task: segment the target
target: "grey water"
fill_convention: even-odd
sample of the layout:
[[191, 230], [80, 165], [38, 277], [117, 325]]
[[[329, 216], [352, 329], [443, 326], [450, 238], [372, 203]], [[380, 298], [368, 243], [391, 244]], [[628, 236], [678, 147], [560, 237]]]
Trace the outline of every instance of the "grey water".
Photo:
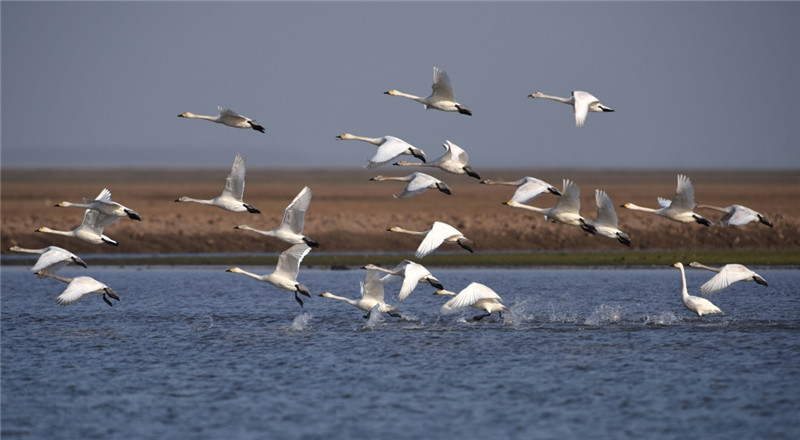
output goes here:
[[[726, 313], [699, 318], [684, 308], [680, 300], [680, 273], [676, 268], [629, 269], [432, 269], [447, 289], [458, 291], [474, 280], [494, 288], [511, 310], [473, 323], [470, 318], [482, 312], [472, 309], [450, 315], [438, 315], [439, 308], [448, 298], [432, 295], [434, 288], [422, 283], [402, 304], [395, 301], [400, 284], [386, 285], [387, 302], [400, 306], [401, 319], [375, 314], [366, 320], [363, 312], [345, 303], [317, 296], [325, 290], [355, 299], [365, 272], [302, 269], [299, 278], [313, 293], [302, 309], [289, 293], [219, 267], [93, 267], [62, 270], [64, 276], [89, 275], [111, 286], [122, 298], [110, 308], [95, 294], [69, 306], [58, 306], [54, 300], [66, 285], [53, 279], [39, 279], [22, 267], [2, 267], [0, 290], [2, 353], [1, 435], [3, 439], [166, 439], [343, 439], [366, 438], [421, 439], [703, 438], [800, 439], [800, 270], [753, 267], [769, 282], [769, 287], [742, 282], [708, 298]], [[695, 294], [712, 272], [687, 269], [689, 292]], [[269, 269], [247, 268], [262, 274]]]

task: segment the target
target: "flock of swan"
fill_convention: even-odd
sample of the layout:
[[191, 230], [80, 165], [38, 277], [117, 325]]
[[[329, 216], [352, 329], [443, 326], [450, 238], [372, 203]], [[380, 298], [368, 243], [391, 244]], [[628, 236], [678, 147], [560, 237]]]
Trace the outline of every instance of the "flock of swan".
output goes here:
[[[576, 183], [565, 178], [560, 189], [538, 178], [526, 176], [514, 181], [483, 179], [469, 165], [467, 152], [447, 139], [443, 145], [445, 153], [435, 160], [427, 161], [424, 151], [394, 136], [372, 138], [345, 133], [337, 136], [337, 140], [357, 140], [374, 144], [378, 149], [367, 162], [366, 168], [381, 167], [404, 155], [416, 158], [422, 162], [398, 161], [392, 165], [403, 167], [432, 167], [451, 174], [468, 176], [479, 180], [481, 184], [517, 186], [514, 193], [504, 205], [541, 214], [546, 220], [580, 228], [584, 232], [614, 239], [627, 246], [631, 246], [632, 238], [620, 229], [613, 203], [607, 192], [595, 189], [596, 217], [593, 221], [580, 214], [580, 192]], [[325, 292], [319, 296], [347, 303], [369, 314], [376, 312], [397, 316], [397, 306], [385, 303], [384, 284], [402, 282], [397, 299], [402, 302], [422, 283], [435, 287], [437, 295], [454, 296], [440, 308], [440, 313], [447, 314], [468, 307], [483, 311], [474, 321], [506, 310], [499, 295], [488, 286], [475, 281], [457, 293], [444, 289], [443, 283], [419, 262], [405, 260], [391, 269], [368, 264], [362, 268], [366, 271], [359, 299], [352, 299]], [[226, 272], [243, 274], [292, 293], [300, 307], [304, 304], [300, 296], [312, 297], [309, 289], [297, 279], [302, 260], [318, 243], [304, 234], [305, 214], [311, 204], [312, 190], [305, 186], [286, 208], [280, 225], [270, 230], [259, 230], [242, 223], [233, 229], [251, 231], [286, 243], [291, 246], [282, 252], [273, 271], [263, 276], [235, 267]], [[764, 215], [741, 205], [723, 207], [696, 205], [693, 186], [688, 176], [678, 174], [675, 194], [669, 199], [658, 197], [659, 208], [648, 208], [629, 203], [621, 204], [622, 208], [650, 213], [673, 221], [711, 226], [713, 222], [694, 212], [694, 208], [705, 208], [726, 213], [717, 223], [726, 226], [737, 226], [757, 221], [769, 227], [774, 226]], [[118, 294], [105, 284], [86, 276], [69, 279], [55, 274], [69, 263], [89, 267], [83, 259], [63, 248], [52, 246], [42, 249], [29, 249], [13, 246], [10, 251], [41, 254], [31, 271], [43, 278], [53, 278], [69, 284], [57, 298], [58, 304], [69, 305], [90, 294], [98, 294], [111, 307], [109, 298], [120, 300]], [[60, 231], [42, 227], [36, 231], [70, 237], [94, 244], [119, 245], [104, 233], [105, 228], [122, 218], [140, 221], [141, 217], [136, 211], [111, 200], [111, 192], [105, 188], [93, 199], [84, 198], [83, 203], [59, 202], [56, 207], [77, 207], [85, 210], [81, 224], [71, 231]], [[197, 199], [182, 195], [174, 202], [189, 202], [212, 206], [231, 212], [257, 214], [262, 212], [243, 200], [245, 184], [245, 158], [237, 153], [220, 195], [211, 199]], [[471, 253], [473, 241], [456, 228], [444, 222], [436, 221], [426, 231], [412, 231], [395, 225], [387, 231], [423, 237], [414, 255], [421, 260], [446, 243], [457, 245]], [[456, 101], [449, 75], [442, 69], [434, 67], [432, 93], [425, 98], [391, 89], [384, 94], [403, 97], [422, 103], [426, 108], [472, 116], [472, 110]], [[729, 264], [716, 269], [693, 261], [689, 266], [717, 272], [700, 290], [702, 295], [711, 295], [739, 281], [751, 281], [766, 286], [764, 278], [740, 264]], [[398, 199], [410, 199], [432, 188], [451, 196], [452, 190], [445, 182], [421, 171], [405, 176], [374, 176], [370, 181], [401, 181], [407, 183]], [[588, 92], [574, 91], [568, 99], [534, 92], [529, 97], [555, 100], [572, 106], [576, 127], [582, 127], [589, 112], [614, 112]], [[208, 116], [185, 112], [178, 117], [202, 119], [236, 128], [251, 129], [264, 133], [265, 128], [252, 119], [220, 106], [218, 116]], [[700, 316], [722, 312], [707, 299], [688, 294], [683, 263], [678, 262], [673, 265], [680, 269], [682, 281], [682, 301], [685, 307]], [[558, 199], [552, 207], [542, 208], [527, 204], [543, 194], [550, 194]]]

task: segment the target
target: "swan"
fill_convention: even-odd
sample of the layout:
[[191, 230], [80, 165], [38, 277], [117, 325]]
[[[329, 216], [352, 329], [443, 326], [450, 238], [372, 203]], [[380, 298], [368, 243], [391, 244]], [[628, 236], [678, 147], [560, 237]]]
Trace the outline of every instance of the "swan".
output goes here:
[[[107, 215], [93, 209], [86, 209], [82, 223], [76, 228], [70, 231], [66, 231], [54, 230], [47, 227], [40, 227], [35, 232], [40, 232], [66, 236], [74, 237], [93, 244], [107, 244], [117, 246], [118, 242], [103, 234], [105, 227], [117, 221], [120, 217]], [[104, 192], [101, 192], [96, 199], [100, 199]]]
[[102, 294], [103, 301], [110, 306], [114, 306], [106, 296], [119, 301], [120, 299], [116, 292], [110, 288], [105, 284], [87, 276], [81, 276], [73, 278], [65, 278], [46, 271], [38, 271], [37, 275], [56, 279], [69, 284], [66, 288], [56, 299], [59, 305], [69, 305], [76, 302], [86, 295], [91, 294]]
[[294, 245], [280, 254], [275, 271], [265, 275], [259, 275], [249, 272], [237, 267], [230, 268], [225, 272], [238, 273], [243, 274], [264, 282], [267, 282], [278, 288], [294, 292], [295, 299], [302, 308], [304, 302], [299, 298], [298, 293], [310, 297], [310, 293], [307, 287], [296, 280], [302, 259], [307, 255], [311, 248], [304, 243]]
[[618, 229], [618, 222], [613, 203], [605, 191], [596, 188], [595, 195], [597, 219], [591, 223], [596, 229], [596, 233], [605, 237], [616, 239], [626, 246], [631, 246], [631, 240], [629, 235]]
[[600, 103], [599, 99], [587, 92], [581, 91], [573, 91], [569, 98], [547, 95], [541, 92], [534, 92], [527, 97], [532, 98], [544, 98], [564, 103], [573, 107], [574, 113], [575, 123], [578, 128], [584, 125], [588, 112], [614, 112], [613, 109]]
[[86, 268], [88, 267], [87, 263], [82, 259], [68, 250], [55, 246], [51, 246], [41, 249], [30, 249], [17, 246], [11, 246], [8, 251], [24, 253], [39, 254], [40, 256], [35, 264], [30, 270], [35, 273], [44, 272], [54, 273], [70, 263], [76, 264]]
[[508, 309], [501, 302], [502, 300], [496, 292], [487, 286], [477, 282], [473, 282], [457, 294], [451, 291], [441, 289], [434, 293], [436, 295], [454, 295], [454, 297], [445, 303], [440, 309], [440, 313], [445, 314], [450, 314], [457, 310], [467, 306], [487, 312], [486, 314], [475, 316], [470, 321], [478, 321], [496, 311], [502, 316], [502, 312]]
[[448, 140], [447, 139], [443, 145], [446, 151], [442, 156], [431, 162], [427, 163], [421, 163], [406, 161], [399, 161], [393, 164], [396, 166], [409, 166], [434, 167], [453, 174], [465, 174], [475, 178], [480, 179], [480, 177], [471, 167], [467, 165], [468, 159], [467, 153], [460, 147]]
[[319, 243], [309, 238], [302, 234], [304, 226], [304, 217], [312, 199], [312, 193], [309, 187], [304, 187], [293, 200], [285, 209], [283, 218], [279, 227], [271, 230], [259, 230], [243, 224], [235, 226], [234, 229], [249, 230], [267, 236], [276, 238], [290, 244], [305, 244], [311, 247], [319, 247]]
[[245, 158], [239, 153], [237, 153], [229, 175], [227, 177], [221, 194], [213, 199], [207, 200], [194, 199], [186, 196], [182, 196], [175, 200], [175, 202], [193, 202], [208, 205], [215, 206], [228, 211], [235, 212], [247, 212], [257, 214], [261, 212], [249, 204], [243, 202], [243, 195], [245, 184]]
[[265, 128], [250, 118], [241, 115], [229, 109], [218, 106], [219, 115], [215, 116], [212, 116], [196, 114], [189, 112], [185, 112], [178, 115], [177, 117], [202, 119], [236, 128], [249, 129], [251, 128], [262, 133], [265, 133]]
[[416, 258], [420, 259], [433, 252], [443, 243], [455, 243], [471, 253], [475, 252], [468, 244], [473, 242], [452, 226], [443, 222], [435, 221], [431, 228], [425, 231], [413, 231], [404, 229], [400, 227], [392, 227], [386, 230], [388, 231], [420, 236], [424, 238], [417, 249], [415, 254]]
[[402, 92], [393, 89], [383, 93], [393, 96], [398, 96], [408, 98], [414, 100], [423, 104], [426, 110], [431, 108], [443, 111], [452, 112], [456, 112], [467, 115], [472, 115], [471, 110], [465, 106], [455, 101], [454, 93], [449, 76], [444, 70], [434, 66], [433, 75], [432, 94], [426, 97], [421, 97]]
[[59, 202], [55, 207], [75, 207], [87, 209], [93, 209], [109, 216], [122, 217], [128, 217], [131, 219], [141, 221], [140, 215], [135, 211], [111, 200], [111, 192], [105, 187], [96, 199], [92, 200], [87, 198], [83, 198], [84, 203], [73, 203], [66, 201]]
[[490, 185], [506, 185], [518, 187], [510, 200], [520, 203], [526, 203], [536, 198], [543, 193], [547, 191], [555, 195], [561, 195], [561, 191], [552, 185], [540, 179], [528, 176], [515, 181], [506, 181], [487, 179], [482, 180], [480, 183]]
[[360, 282], [361, 299], [356, 300], [335, 295], [329, 292], [323, 292], [320, 296], [345, 302], [367, 313], [364, 318], [369, 318], [372, 311], [377, 305], [377, 310], [382, 313], [387, 313], [391, 316], [399, 318], [400, 314], [396, 313], [397, 307], [393, 305], [386, 304], [384, 300], [384, 288], [380, 278], [380, 272], [376, 270], [368, 270], [364, 281]]
[[425, 173], [416, 172], [407, 176], [399, 177], [389, 177], [380, 175], [370, 178], [370, 181], [402, 181], [409, 182], [402, 192], [400, 196], [393, 195], [394, 198], [403, 199], [408, 199], [424, 192], [428, 189], [436, 189], [448, 195], [452, 194], [451, 190], [446, 183]]
[[398, 280], [402, 280], [402, 284], [398, 296], [398, 301], [403, 301], [416, 287], [421, 282], [430, 284], [438, 289], [443, 289], [441, 282], [431, 274], [429, 270], [420, 264], [407, 260], [405, 260], [393, 269], [387, 269], [372, 264], [368, 264], [361, 269], [363, 269], [383, 272], [387, 274], [380, 280], [384, 283], [390, 283]]
[[677, 187], [676, 192], [672, 200], [668, 200], [663, 198], [657, 198], [661, 209], [655, 209], [643, 207], [630, 203], [626, 203], [620, 206], [632, 210], [647, 212], [667, 218], [674, 221], [686, 223], [698, 223], [706, 226], [710, 226], [711, 222], [693, 211], [695, 206], [694, 191], [691, 181], [687, 176], [680, 174], [677, 177]]
[[685, 307], [699, 316], [702, 316], [708, 314], [723, 313], [718, 307], [705, 298], [689, 295], [687, 289], [684, 267], [682, 263], [676, 262], [672, 266], [679, 268], [681, 272], [682, 282], [682, 301]]
[[399, 138], [392, 136], [385, 136], [378, 138], [372, 138], [354, 135], [349, 133], [343, 133], [335, 138], [339, 140], [358, 140], [370, 143], [378, 146], [376, 153], [368, 162], [367, 168], [376, 168], [385, 165], [401, 155], [408, 155], [413, 156], [419, 159], [424, 163], [426, 159], [424, 151], [414, 146]]
[[774, 226], [773, 223], [760, 213], [750, 208], [738, 204], [725, 207], [720, 207], [700, 204], [695, 207], [700, 208], [704, 208], [719, 211], [725, 213], [725, 214], [718, 222], [724, 226], [735, 226], [744, 225], [754, 221], [758, 221], [771, 228]]
[[579, 227], [588, 233], [597, 234], [596, 228], [585, 220], [579, 213], [580, 207], [580, 195], [578, 186], [572, 181], [568, 179], [563, 179], [563, 189], [555, 205], [550, 208], [540, 208], [527, 205], [512, 200], [503, 203], [514, 208], [524, 209], [540, 213], [544, 215], [546, 220], [553, 221]]
[[703, 295], [707, 295], [715, 293], [726, 288], [735, 282], [744, 281], [753, 281], [764, 286], [768, 286], [767, 281], [759, 275], [741, 264], [727, 264], [719, 268], [707, 266], [698, 262], [690, 262], [689, 267], [700, 268], [717, 272], [711, 279], [701, 286], [700, 290]]

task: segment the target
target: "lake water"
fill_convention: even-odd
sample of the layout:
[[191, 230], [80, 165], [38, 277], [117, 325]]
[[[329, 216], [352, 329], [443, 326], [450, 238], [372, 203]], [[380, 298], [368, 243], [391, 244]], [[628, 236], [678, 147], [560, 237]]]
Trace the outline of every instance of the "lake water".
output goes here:
[[[220, 268], [98, 268], [62, 270], [64, 276], [90, 275], [114, 288], [122, 299], [111, 308], [95, 295], [63, 308], [54, 301], [65, 285], [55, 280], [37, 278], [21, 267], [2, 267], [2, 439], [221, 439], [351, 439], [362, 438], [425, 439], [705, 438], [732, 439], [800, 439], [800, 270], [753, 268], [769, 281], [769, 287], [743, 282], [709, 298], [726, 313], [699, 318], [682, 307], [679, 269], [432, 269], [448, 290], [458, 291], [474, 280], [494, 288], [510, 308], [502, 317], [493, 316], [474, 323], [464, 320], [481, 313], [470, 309], [461, 314], [438, 316], [438, 309], [448, 298], [435, 296], [430, 285], [421, 285], [401, 304], [395, 298], [399, 285], [387, 285], [387, 302], [399, 305], [403, 319], [376, 315], [368, 320], [353, 306], [317, 296], [324, 291], [355, 298], [365, 271], [301, 270], [300, 278], [314, 294], [301, 310], [290, 293]], [[695, 293], [712, 272], [688, 269], [689, 293]], [[248, 268], [263, 274], [272, 269]]]

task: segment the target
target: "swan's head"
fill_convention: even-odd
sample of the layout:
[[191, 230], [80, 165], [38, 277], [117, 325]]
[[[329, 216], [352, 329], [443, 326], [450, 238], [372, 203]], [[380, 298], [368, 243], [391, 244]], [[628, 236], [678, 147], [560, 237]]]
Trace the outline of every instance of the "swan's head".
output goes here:
[[377, 175], [379, 176], [375, 176], [371, 178], [370, 177], [370, 181], [381, 181], [385, 180], [385, 177], [381, 175]]
[[679, 268], [683, 268], [683, 264], [681, 262], [677, 262], [673, 264], [673, 267]]
[[237, 273], [243, 273], [243, 270], [237, 267], [232, 267], [234, 268], [227, 269], [226, 272]]
[[700, 262], [693, 261], [688, 264], [688, 266], [696, 268], [702, 267], [702, 264], [698, 263]]
[[544, 96], [545, 95], [541, 92], [534, 92], [527, 96], [530, 98], [540, 98]]
[[188, 118], [193, 116], [195, 115], [189, 112], [184, 112], [180, 114], [179, 113], [178, 117]]
[[189, 200], [190, 199], [186, 196], [182, 196], [175, 200], [175, 202], [188, 202]]
[[248, 226], [243, 224], [239, 224], [241, 225], [237, 225], [232, 229], [243, 229], [248, 228]]
[[18, 251], [20, 249], [19, 246], [13, 246], [9, 248], [6, 250], [13, 252]]
[[353, 139], [353, 135], [349, 133], [344, 133], [337, 136], [336, 135], [336, 139], [341, 140], [346, 140]]
[[60, 202], [53, 206], [58, 207], [67, 207], [69, 206], [69, 202], [63, 201], [61, 202]]
[[442, 289], [440, 289], [435, 292], [434, 291], [434, 295], [445, 295], [454, 296], [455, 294], [454, 292]]
[[393, 90], [389, 90], [385, 92], [383, 93], [389, 95], [393, 95], [397, 94], [397, 90], [391, 89]]
[[519, 207], [523, 205], [518, 202], [512, 200], [510, 201], [505, 202], [502, 204], [507, 205], [513, 207]]
[[331, 297], [332, 294], [329, 292], [324, 292], [319, 295], [320, 297], [324, 297], [328, 298]]
[[483, 180], [482, 180], [478, 183], [485, 184], [491, 184], [494, 182], [490, 179], [485, 179]]
[[398, 227], [391, 227], [385, 230], [392, 232], [398, 232], [403, 230], [402, 228]]
[[379, 269], [379, 267], [373, 264], [368, 264], [364, 266], [360, 269], [371, 270], [375, 270]]
[[49, 228], [45, 227], [40, 227], [34, 232], [49, 232], [50, 230]]

